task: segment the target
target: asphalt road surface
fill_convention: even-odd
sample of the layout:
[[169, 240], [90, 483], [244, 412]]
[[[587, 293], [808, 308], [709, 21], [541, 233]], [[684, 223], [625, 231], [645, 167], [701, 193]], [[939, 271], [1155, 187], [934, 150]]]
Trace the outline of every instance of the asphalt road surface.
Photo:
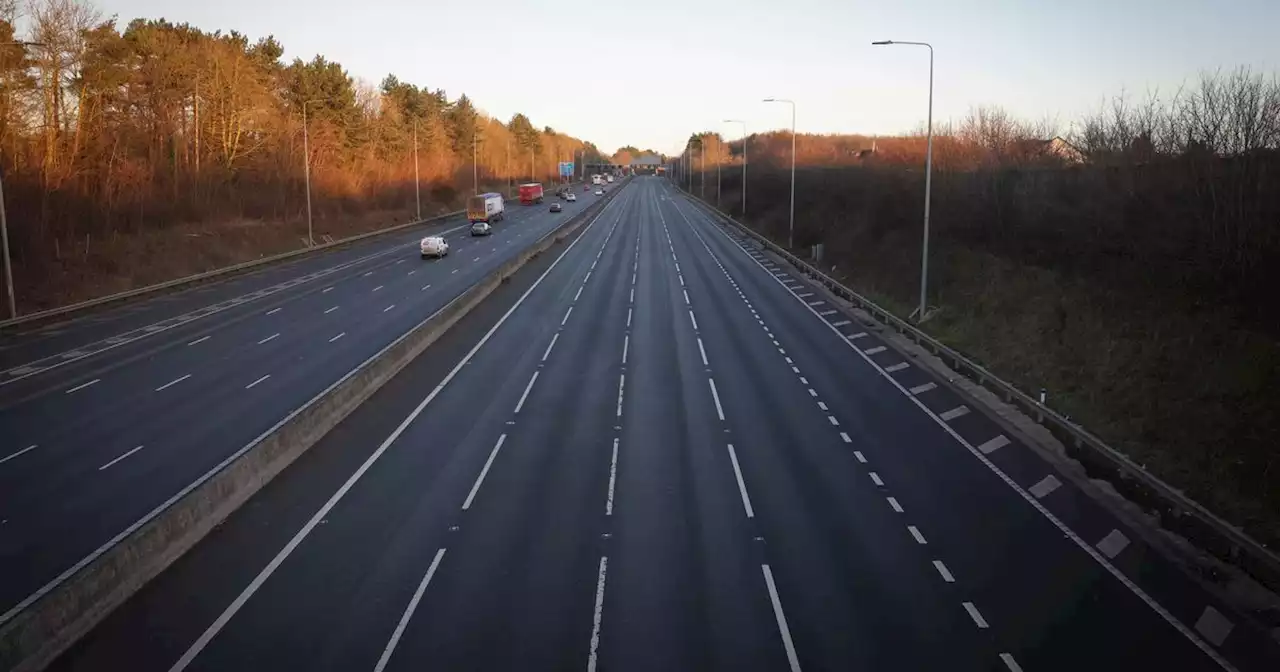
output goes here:
[[[534, 241], [598, 198], [579, 189], [577, 203], [565, 203], [564, 213], [549, 213], [549, 205], [527, 206], [508, 201], [508, 217], [487, 237], [469, 237], [469, 225], [460, 217], [217, 283], [2, 338], [5, 368], [0, 377], [0, 612], [7, 612], [256, 437]], [[441, 260], [421, 260], [417, 242], [428, 233], [445, 233], [451, 252]]]
[[934, 421], [904, 390], [872, 366], [847, 327], [807, 290], [766, 266], [657, 178], [637, 178], [568, 245], [536, 260], [196, 547], [56, 662], [56, 670], [273, 670], [1216, 670], [1214, 660], [955, 440], [976, 412]]

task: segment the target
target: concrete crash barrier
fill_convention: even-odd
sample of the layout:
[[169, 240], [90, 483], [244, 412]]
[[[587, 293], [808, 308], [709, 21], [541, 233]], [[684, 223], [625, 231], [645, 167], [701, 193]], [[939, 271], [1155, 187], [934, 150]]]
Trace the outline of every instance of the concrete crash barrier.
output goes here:
[[0, 618], [0, 670], [24, 672], [43, 669], [95, 625], [198, 542], [471, 311], [519, 269], [597, 216], [620, 189], [615, 191], [551, 231], [351, 371], [268, 430]]

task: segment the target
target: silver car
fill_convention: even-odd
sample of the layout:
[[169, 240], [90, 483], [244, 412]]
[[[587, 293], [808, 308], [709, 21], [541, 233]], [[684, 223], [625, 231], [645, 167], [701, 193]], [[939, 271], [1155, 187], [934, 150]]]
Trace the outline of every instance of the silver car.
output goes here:
[[483, 221], [479, 221], [472, 224], [470, 232], [472, 236], [486, 236], [491, 235], [492, 231], [491, 225]]

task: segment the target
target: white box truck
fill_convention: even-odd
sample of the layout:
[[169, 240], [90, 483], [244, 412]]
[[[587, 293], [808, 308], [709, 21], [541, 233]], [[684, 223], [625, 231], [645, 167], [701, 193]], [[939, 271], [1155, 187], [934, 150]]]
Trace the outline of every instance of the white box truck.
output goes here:
[[491, 223], [503, 220], [505, 215], [505, 203], [501, 194], [494, 192], [490, 192], [470, 197], [467, 202], [466, 210], [468, 219], [471, 223], [482, 222]]

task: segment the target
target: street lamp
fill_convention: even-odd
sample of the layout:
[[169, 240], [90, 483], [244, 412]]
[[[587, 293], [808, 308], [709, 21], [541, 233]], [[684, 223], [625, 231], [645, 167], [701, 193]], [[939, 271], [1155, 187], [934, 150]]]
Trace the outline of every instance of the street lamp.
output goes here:
[[762, 102], [769, 102], [786, 103], [791, 106], [792, 114], [792, 127], [791, 131], [792, 141], [791, 191], [790, 219], [789, 226], [789, 248], [794, 248], [794, 226], [795, 184], [796, 145], [795, 122], [795, 105], [793, 101], [785, 99], [768, 98]]
[[742, 125], [743, 153], [742, 176], [742, 192], [741, 197], [742, 201], [741, 206], [742, 211], [741, 215], [745, 221], [746, 203], [747, 181], [747, 166], [748, 162], [747, 155], [747, 133], [745, 121], [733, 119], [726, 119], [723, 123], [736, 123]]
[[929, 48], [929, 77], [926, 166], [926, 179], [924, 205], [923, 228], [922, 259], [919, 304], [917, 310], [919, 314], [918, 321], [923, 322], [926, 316], [927, 302], [927, 284], [930, 206], [931, 194], [932, 136], [932, 109], [933, 87], [934, 53], [933, 47], [928, 43], [922, 42], [884, 40], [873, 42], [872, 46], [900, 45], [921, 46]]
[[308, 238], [308, 246], [313, 248], [314, 244], [312, 221], [312, 211], [309, 176], [309, 142], [308, 125], [306, 109], [308, 104], [323, 102], [320, 98], [315, 100], [310, 100], [302, 102], [302, 111], [304, 131], [304, 172], [306, 195]]
[[[7, 230], [7, 217], [5, 209], [3, 189], [2, 167], [0, 167], [0, 247], [2, 247], [5, 282], [9, 312], [9, 318], [17, 318], [15, 292], [13, 281], [10, 251]], [[0, 46], [45, 46], [43, 43], [20, 41], [0, 44]]]

